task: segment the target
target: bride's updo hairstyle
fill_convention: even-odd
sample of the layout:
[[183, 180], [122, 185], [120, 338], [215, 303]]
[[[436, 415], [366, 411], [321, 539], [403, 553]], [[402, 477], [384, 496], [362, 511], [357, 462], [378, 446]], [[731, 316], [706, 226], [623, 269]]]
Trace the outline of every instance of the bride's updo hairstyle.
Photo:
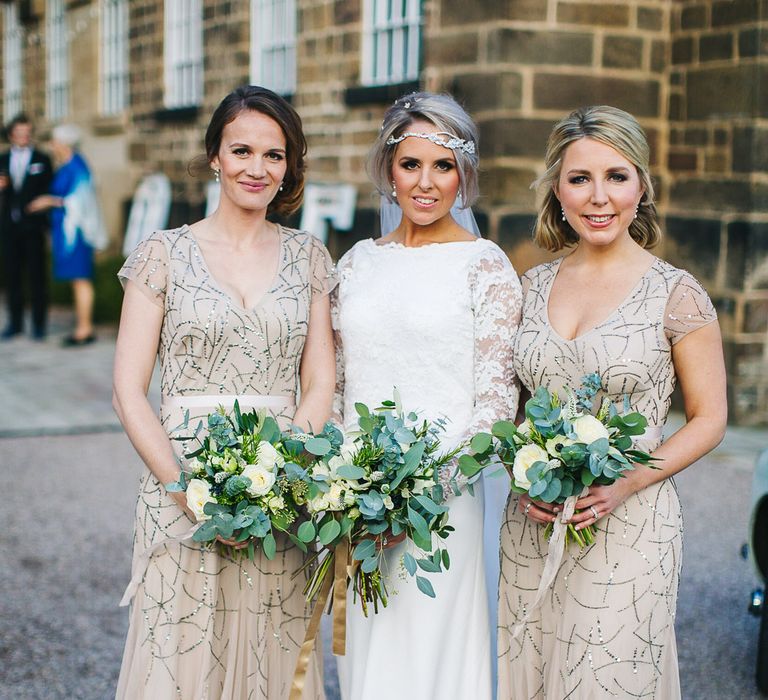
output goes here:
[[443, 133], [439, 137], [447, 142], [457, 138], [457, 146], [451, 148], [456, 160], [460, 183], [461, 207], [465, 208], [472, 205], [479, 195], [478, 176], [478, 153], [479, 143], [477, 127], [465, 110], [449, 95], [424, 92], [414, 92], [401, 97], [387, 110], [378, 136], [369, 154], [367, 165], [367, 172], [378, 192], [391, 202], [396, 202], [392, 195], [392, 166], [398, 143], [386, 143], [392, 139], [396, 139], [409, 130], [413, 121], [427, 121]]
[[568, 146], [579, 139], [587, 137], [613, 148], [634, 165], [644, 190], [637, 213], [629, 228], [630, 237], [644, 248], [654, 247], [662, 238], [654, 202], [654, 192], [649, 169], [649, 146], [643, 129], [631, 114], [612, 106], [592, 106], [577, 109], [556, 124], [549, 137], [545, 157], [546, 172], [532, 186], [544, 190], [534, 231], [534, 242], [548, 251], [555, 252], [579, 242], [578, 236], [568, 222], [562, 220], [561, 206], [554, 189], [559, 180], [564, 153]]

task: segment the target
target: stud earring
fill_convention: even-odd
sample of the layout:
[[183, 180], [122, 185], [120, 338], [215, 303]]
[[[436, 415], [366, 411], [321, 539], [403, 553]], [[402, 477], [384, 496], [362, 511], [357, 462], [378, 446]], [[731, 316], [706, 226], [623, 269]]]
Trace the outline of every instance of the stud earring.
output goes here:
[[396, 191], [396, 187], [394, 181], [392, 183], [392, 189], [391, 196], [395, 199], [397, 195]]
[[561, 207], [561, 215], [562, 221], [566, 221], [566, 218], [563, 207], [562, 209]]
[[284, 186], [282, 182], [278, 188], [280, 192], [282, 192], [284, 188]]
[[220, 170], [218, 169], [214, 169], [214, 173], [215, 181], [216, 183], [220, 183]]

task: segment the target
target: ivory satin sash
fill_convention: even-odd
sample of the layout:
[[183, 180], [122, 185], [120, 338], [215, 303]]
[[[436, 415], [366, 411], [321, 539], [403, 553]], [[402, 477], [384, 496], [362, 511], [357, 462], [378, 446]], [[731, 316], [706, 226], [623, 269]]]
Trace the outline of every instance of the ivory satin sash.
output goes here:
[[[230, 409], [234, 406], [236, 399], [241, 407], [248, 408], [265, 408], [273, 410], [279, 410], [294, 407], [294, 397], [286, 396], [264, 395], [217, 395], [186, 395], [162, 396], [161, 403], [164, 408], [184, 409], [207, 408], [214, 409], [219, 406]], [[186, 531], [178, 535], [161, 539], [153, 543], [139, 555], [135, 557], [132, 568], [131, 579], [120, 602], [120, 606], [126, 606], [130, 604], [144, 576], [151, 556], [163, 546], [181, 543], [192, 538], [201, 523], [195, 523]]]

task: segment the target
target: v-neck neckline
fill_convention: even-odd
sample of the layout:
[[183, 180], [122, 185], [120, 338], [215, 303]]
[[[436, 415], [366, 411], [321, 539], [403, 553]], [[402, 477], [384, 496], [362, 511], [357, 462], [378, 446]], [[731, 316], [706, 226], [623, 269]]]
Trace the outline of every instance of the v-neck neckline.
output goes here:
[[271, 282], [253, 305], [247, 307], [240, 301], [236, 300], [234, 296], [223, 287], [212, 273], [198, 242], [188, 223], [183, 226], [184, 232], [190, 239], [201, 265], [213, 287], [228, 300], [231, 305], [241, 311], [248, 313], [254, 312], [275, 289], [280, 274], [281, 262], [284, 256], [284, 233], [281, 225], [276, 223], [279, 244], [275, 270]]
[[629, 302], [635, 295], [647, 276], [655, 267], [659, 259], [654, 256], [652, 262], [646, 269], [622, 300], [600, 321], [592, 327], [570, 339], [563, 336], [554, 326], [550, 321], [549, 304], [551, 293], [562, 263], [566, 256], [565, 256], [554, 262], [556, 266], [550, 279], [544, 304], [544, 317], [547, 325], [557, 338], [568, 343], [573, 343], [582, 340], [609, 322], [623, 306]]

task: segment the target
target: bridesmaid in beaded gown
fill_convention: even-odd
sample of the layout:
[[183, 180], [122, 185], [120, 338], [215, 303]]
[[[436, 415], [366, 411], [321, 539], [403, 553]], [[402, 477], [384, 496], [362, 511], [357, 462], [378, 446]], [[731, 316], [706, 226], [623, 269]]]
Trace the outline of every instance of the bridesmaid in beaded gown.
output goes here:
[[[268, 222], [266, 214], [291, 212], [301, 203], [306, 146], [299, 117], [286, 101], [266, 89], [247, 85], [226, 96], [214, 114], [206, 134], [207, 162], [221, 180], [221, 201], [216, 213], [194, 225], [154, 233], [136, 249], [118, 274], [126, 289], [115, 361], [115, 406], [127, 433], [145, 463], [136, 509], [132, 579], [122, 603], [131, 602], [128, 633], [116, 697], [130, 699], [286, 699], [309, 616], [302, 591], [303, 576], [292, 576], [304, 563], [304, 555], [286, 539], [278, 539], [278, 553], [271, 562], [257, 549], [255, 562], [237, 559], [189, 540], [193, 520], [182, 493], [168, 493], [163, 486], [178, 479], [185, 444], [168, 438], [189, 434], [200, 419], [220, 405], [230, 409], [236, 397], [244, 408], [266, 407], [281, 424], [320, 425], [329, 417], [335, 376], [328, 293], [334, 285], [333, 267], [326, 250], [313, 236]], [[159, 359], [162, 403], [159, 421], [145, 396], [157, 355]], [[319, 664], [310, 663], [303, 698], [323, 698]], [[181, 427], [187, 410], [191, 428]], [[302, 399], [295, 405], [299, 384]]]
[[[589, 107], [573, 113], [556, 125], [549, 139], [543, 183], [546, 188], [535, 231], [535, 241], [552, 252], [574, 245], [569, 255], [529, 270], [523, 277], [524, 307], [514, 352], [516, 370], [527, 390], [575, 388], [585, 374], [599, 372], [604, 392], [620, 408], [624, 397], [649, 420], [650, 428], [637, 444], [659, 458], [659, 469], [637, 468], [611, 486], [594, 486], [578, 500], [572, 521], [578, 528], [594, 525], [596, 543], [583, 549], [570, 544], [539, 606], [534, 605], [548, 553], [544, 525], [554, 521], [561, 508], [513, 494], [502, 529], [498, 643], [500, 700], [586, 700], [594, 698], [640, 698], [670, 700], [680, 697], [674, 629], [675, 609], [681, 563], [682, 513], [672, 476], [708, 452], [723, 438], [726, 418], [725, 378], [720, 335], [715, 312], [706, 293], [691, 275], [655, 257], [646, 250], [660, 238], [648, 168], [648, 146], [641, 128], [631, 115], [611, 107]], [[679, 379], [688, 423], [662, 444], [661, 433], [669, 409], [671, 392]]]

